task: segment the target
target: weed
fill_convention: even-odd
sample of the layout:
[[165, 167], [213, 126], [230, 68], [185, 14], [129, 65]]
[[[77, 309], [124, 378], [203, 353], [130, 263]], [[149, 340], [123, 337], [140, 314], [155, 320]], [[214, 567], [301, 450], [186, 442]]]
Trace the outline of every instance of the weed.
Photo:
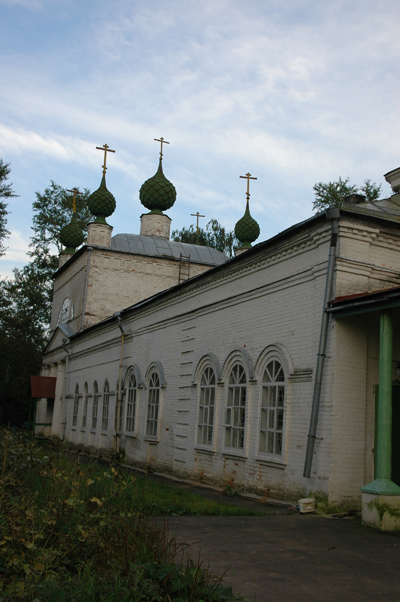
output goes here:
[[231, 592], [199, 562], [195, 563], [188, 557], [188, 550], [169, 534], [167, 525], [151, 519], [150, 513], [161, 514], [163, 509], [179, 513], [190, 512], [190, 504], [180, 503], [184, 496], [180, 490], [174, 490], [174, 503], [171, 508], [171, 496], [157, 500], [149, 485], [130, 475], [123, 474], [112, 466], [106, 468], [72, 461], [45, 448], [39, 447], [23, 433], [1, 430], [0, 435], [0, 599], [5, 602], [17, 600], [35, 600], [57, 602], [81, 601], [89, 602], [168, 601], [173, 602], [192, 601], [217, 602], [235, 599]]

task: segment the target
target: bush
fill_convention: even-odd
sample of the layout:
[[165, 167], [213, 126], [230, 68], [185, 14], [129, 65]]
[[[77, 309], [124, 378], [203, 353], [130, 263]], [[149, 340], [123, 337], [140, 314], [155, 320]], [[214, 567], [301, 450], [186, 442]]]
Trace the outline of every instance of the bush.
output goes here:
[[165, 601], [196, 601], [213, 602], [234, 599], [230, 588], [223, 587], [221, 580], [210, 574], [209, 570], [189, 558], [186, 547], [178, 543], [168, 532], [167, 525], [144, 515], [135, 505], [135, 478], [121, 473], [113, 467], [106, 469], [69, 461], [64, 457], [39, 448], [26, 434], [3, 429], [0, 433], [0, 456], [2, 463], [0, 478], [0, 600], [68, 601]]

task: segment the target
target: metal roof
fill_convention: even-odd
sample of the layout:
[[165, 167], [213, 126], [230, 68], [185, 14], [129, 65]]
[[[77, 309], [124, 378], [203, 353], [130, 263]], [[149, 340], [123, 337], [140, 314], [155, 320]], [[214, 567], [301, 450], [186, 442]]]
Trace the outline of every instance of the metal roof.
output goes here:
[[338, 317], [344, 317], [358, 314], [362, 314], [400, 307], [400, 287], [394, 287], [387, 289], [383, 289], [371, 292], [358, 294], [349, 295], [344, 297], [339, 297], [328, 303], [329, 307], [326, 311]]
[[185, 256], [190, 256], [191, 263], [198, 263], [213, 266], [217, 266], [226, 262], [228, 258], [225, 254], [210, 247], [172, 241], [159, 236], [144, 236], [132, 234], [117, 234], [111, 238], [111, 249], [132, 254], [167, 258], [179, 260], [181, 254]]

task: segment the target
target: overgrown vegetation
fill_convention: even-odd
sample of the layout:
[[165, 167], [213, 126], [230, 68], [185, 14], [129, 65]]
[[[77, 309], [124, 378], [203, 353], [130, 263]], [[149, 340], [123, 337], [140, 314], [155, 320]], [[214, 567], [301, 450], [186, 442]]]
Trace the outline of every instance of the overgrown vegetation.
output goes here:
[[[168, 526], [148, 515], [190, 513], [193, 506], [187, 500], [196, 497], [180, 490], [168, 492], [156, 503], [154, 493], [156, 485], [147, 486], [145, 480], [123, 474], [113, 467], [103, 467], [73, 462], [46, 447], [42, 449], [24, 433], [1, 429], [0, 435], [0, 601], [20, 600], [66, 602], [72, 601], [99, 602], [171, 601], [216, 602], [235, 599], [230, 588], [225, 587], [220, 578], [211, 575], [207, 567], [190, 559], [187, 549], [168, 533]], [[178, 503], [179, 498], [186, 499], [183, 505]]]

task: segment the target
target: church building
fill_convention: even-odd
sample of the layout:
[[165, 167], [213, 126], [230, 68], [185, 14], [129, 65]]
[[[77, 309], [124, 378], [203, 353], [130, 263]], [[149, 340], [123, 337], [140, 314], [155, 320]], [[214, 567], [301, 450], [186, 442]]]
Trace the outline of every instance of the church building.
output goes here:
[[140, 234], [113, 234], [108, 221], [117, 205], [106, 185], [105, 164], [101, 184], [88, 201], [94, 220], [89, 224], [86, 243], [74, 220], [60, 233], [64, 249], [55, 277], [50, 339], [44, 354], [41, 378], [52, 386], [37, 404], [36, 433], [61, 439], [69, 447], [107, 457], [114, 454], [133, 466], [293, 501], [313, 495], [323, 495], [331, 504], [362, 504], [364, 521], [384, 529], [400, 529], [400, 338], [393, 336], [400, 326], [400, 168], [385, 175], [393, 190], [392, 197], [368, 204], [359, 194], [348, 198], [345, 206], [319, 213], [256, 245], [260, 227], [250, 214], [248, 187], [245, 213], [234, 230], [241, 245], [233, 259], [212, 248], [171, 241], [169, 211], [176, 199], [176, 190], [163, 174], [162, 145], [157, 173], [143, 184], [138, 195], [147, 212], [141, 216]]

